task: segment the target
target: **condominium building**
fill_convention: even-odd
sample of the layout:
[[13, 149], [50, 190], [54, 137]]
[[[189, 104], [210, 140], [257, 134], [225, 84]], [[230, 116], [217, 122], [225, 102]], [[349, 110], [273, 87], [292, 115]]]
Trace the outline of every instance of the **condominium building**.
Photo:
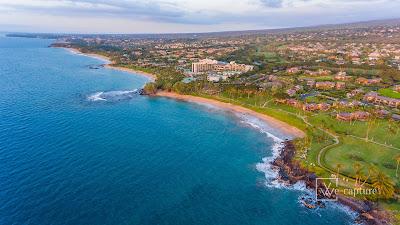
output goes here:
[[398, 99], [391, 98], [382, 96], [379, 96], [378, 93], [374, 92], [369, 92], [364, 96], [364, 100], [370, 102], [381, 105], [386, 105], [390, 107], [396, 108], [400, 108], [400, 100]]
[[242, 72], [242, 73], [250, 71], [254, 69], [254, 66], [250, 65], [242, 64], [237, 64], [237, 63], [233, 61], [229, 63], [222, 62], [215, 60], [207, 59], [203, 59], [198, 62], [194, 63], [192, 63], [192, 71], [193, 73], [212, 72], [224, 72], [229, 71]]
[[198, 73], [210, 71], [213, 71], [215, 67], [218, 63], [218, 61], [217, 60], [205, 59], [203, 60], [198, 61], [200, 62], [192, 63], [192, 72], [194, 73]]

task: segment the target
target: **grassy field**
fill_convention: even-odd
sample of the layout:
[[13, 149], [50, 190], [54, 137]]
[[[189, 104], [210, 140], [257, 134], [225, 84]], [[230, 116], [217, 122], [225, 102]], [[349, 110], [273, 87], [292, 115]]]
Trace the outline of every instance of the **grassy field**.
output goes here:
[[385, 120], [377, 119], [372, 121], [366, 122], [354, 121], [356, 122], [349, 122], [339, 121], [335, 119], [330, 115], [326, 113], [319, 113], [309, 118], [309, 120], [312, 124], [316, 124], [321, 126], [334, 132], [340, 135], [354, 135], [358, 137], [365, 138], [368, 136], [369, 140], [378, 142], [384, 144], [391, 145], [394, 147], [400, 148], [400, 127], [398, 123], [392, 122]]
[[393, 90], [389, 88], [385, 88], [387, 89], [381, 89], [377, 92], [381, 95], [387, 97], [393, 98], [400, 99], [400, 93]]
[[357, 162], [363, 166], [362, 173], [367, 177], [368, 171], [368, 167], [375, 167], [377, 168], [392, 178], [395, 182], [399, 183], [399, 180], [395, 177], [396, 167], [396, 162], [393, 156], [400, 154], [400, 151], [393, 149], [377, 145], [373, 143], [363, 140], [347, 136], [343, 136], [341, 139], [341, 144], [328, 150], [325, 154], [324, 160], [324, 164], [329, 168], [336, 171], [336, 165], [339, 163], [343, 164], [343, 169], [342, 167], [341, 172], [355, 178], [354, 163]]
[[258, 56], [262, 56], [264, 60], [264, 62], [269, 63], [285, 63], [286, 61], [281, 57], [274, 52], [273, 51], [269, 51], [266, 47], [258, 47], [256, 51], [256, 53]]

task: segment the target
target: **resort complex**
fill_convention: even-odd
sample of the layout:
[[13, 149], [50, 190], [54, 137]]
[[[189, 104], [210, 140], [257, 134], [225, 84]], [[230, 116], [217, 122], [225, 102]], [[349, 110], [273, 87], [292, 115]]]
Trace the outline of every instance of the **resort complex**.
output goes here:
[[192, 63], [192, 72], [198, 74], [198, 73], [213, 72], [221, 73], [226, 72], [238, 72], [243, 73], [251, 71], [254, 69], [254, 65], [237, 64], [236, 62], [232, 61], [229, 63], [222, 62], [215, 60], [208, 59], [204, 59], [197, 62]]
[[0, 1], [0, 28], [11, 31], [0, 35], [0, 168], [0, 224], [61, 224], [194, 225], [269, 224], [335, 225], [348, 224], [400, 225], [400, 18], [400, 1], [378, 0], [253, 0], [249, 1], [135, 0], [64, 0]]
[[[308, 171], [319, 177], [339, 177], [339, 189], [378, 187], [375, 176], [386, 180], [386, 191], [374, 196], [356, 196], [356, 200], [378, 202], [381, 209], [400, 209], [400, 205], [397, 200], [399, 192], [398, 167], [400, 151], [400, 91], [400, 43], [400, 23], [391, 25], [368, 23], [362, 28], [332, 26], [328, 29], [318, 29], [252, 34], [223, 35], [204, 34], [200, 37], [165, 39], [114, 37], [110, 39], [106, 37], [88, 36], [84, 38], [61, 35], [53, 46], [75, 48], [82, 52], [94, 53], [111, 57], [115, 66], [142, 71], [156, 75], [156, 81], [144, 86], [144, 92], [151, 95], [163, 95], [173, 97], [188, 95], [215, 100], [244, 107], [280, 120], [304, 132], [304, 137], [296, 139], [292, 142], [295, 150], [291, 166], [296, 165], [287, 176], [300, 168]], [[365, 211], [364, 219], [376, 221], [377, 214], [370, 211]]]

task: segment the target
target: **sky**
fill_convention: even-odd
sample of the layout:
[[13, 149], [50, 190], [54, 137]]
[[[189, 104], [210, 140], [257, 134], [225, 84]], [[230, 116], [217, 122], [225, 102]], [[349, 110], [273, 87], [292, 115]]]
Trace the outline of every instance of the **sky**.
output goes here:
[[400, 0], [0, 0], [0, 30], [12, 32], [48, 32], [71, 33], [167, 33], [190, 32], [203, 32], [241, 30], [266, 29], [321, 25], [394, 18], [400, 18]]

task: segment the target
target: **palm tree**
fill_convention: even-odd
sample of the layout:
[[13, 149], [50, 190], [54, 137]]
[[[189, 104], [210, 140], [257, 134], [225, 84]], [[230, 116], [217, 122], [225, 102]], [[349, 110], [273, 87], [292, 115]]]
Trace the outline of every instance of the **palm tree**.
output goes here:
[[361, 175], [362, 165], [360, 163], [356, 162], [352, 164], [354, 165], [353, 166], [355, 173], [355, 178], [356, 176], [355, 186], [357, 186], [359, 182], [360, 178], [361, 180]]
[[362, 186], [366, 183], [371, 176], [372, 174], [377, 173], [377, 168], [372, 164], [368, 167], [367, 172], [368, 170], [368, 174], [365, 179], [361, 185]]
[[337, 164], [336, 165], [336, 173], [337, 171], [336, 177], [339, 178], [339, 174], [341, 169], [343, 168], [343, 164], [339, 163]]
[[396, 177], [398, 177], [398, 172], [400, 160], [400, 155], [398, 155], [395, 157], [396, 163], [397, 161], [396, 172]]
[[388, 120], [388, 124], [387, 129], [390, 133], [394, 134], [398, 134], [396, 132], [395, 125], [393, 120]]
[[365, 138], [367, 142], [369, 139], [369, 133], [371, 129], [371, 128], [375, 127], [376, 122], [376, 118], [370, 118], [372, 119], [368, 120], [367, 125], [366, 137]]
[[376, 189], [377, 189], [381, 197], [385, 199], [390, 199], [394, 194], [394, 190], [395, 190], [394, 186], [394, 182], [387, 176], [383, 173], [384, 172], [379, 171], [372, 177], [372, 186]]

